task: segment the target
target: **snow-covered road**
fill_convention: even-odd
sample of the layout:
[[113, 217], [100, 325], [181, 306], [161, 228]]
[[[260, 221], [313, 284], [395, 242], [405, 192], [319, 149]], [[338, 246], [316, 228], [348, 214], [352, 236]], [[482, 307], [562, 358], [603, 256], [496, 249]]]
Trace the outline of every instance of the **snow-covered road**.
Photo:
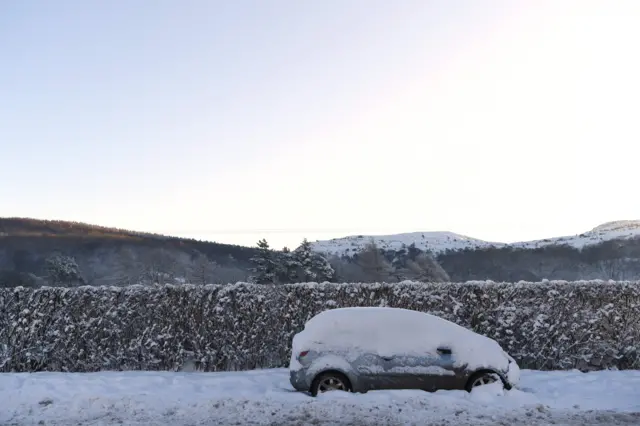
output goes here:
[[66, 373], [0, 374], [0, 425], [109, 425], [116, 424], [139, 425], [312, 425], [337, 424], [360, 425], [449, 425], [482, 424], [631, 425], [640, 425], [640, 371], [560, 372], [544, 372], [524, 370], [520, 389], [507, 392], [492, 386], [472, 392], [442, 391], [431, 394], [419, 391], [381, 391], [364, 394], [329, 393], [314, 399], [304, 394], [294, 392], [289, 383], [287, 369], [225, 373], [113, 372], [65, 374]]

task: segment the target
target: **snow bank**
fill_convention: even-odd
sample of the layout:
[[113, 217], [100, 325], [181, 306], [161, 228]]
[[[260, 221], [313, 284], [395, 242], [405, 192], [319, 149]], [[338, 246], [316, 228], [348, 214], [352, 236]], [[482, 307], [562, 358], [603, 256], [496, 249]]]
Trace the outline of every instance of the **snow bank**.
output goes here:
[[0, 289], [0, 371], [28, 371], [179, 370], [192, 368], [207, 371], [286, 367], [290, 359], [292, 339], [310, 318], [324, 310], [343, 307], [397, 307], [433, 314], [495, 340], [524, 368], [547, 369], [571, 369], [640, 368], [640, 282], [591, 282], [495, 283], [490, 281], [473, 283], [419, 283], [406, 281], [401, 283], [351, 284], [312, 283], [278, 286], [266, 286], [241, 283], [225, 286], [168, 285], [155, 287], [82, 287], [78, 288]]
[[433, 393], [417, 391], [376, 391], [365, 394], [327, 393], [315, 398], [293, 391], [288, 381], [288, 370], [279, 369], [230, 373], [117, 372], [85, 373], [5, 373], [0, 375], [0, 424], [93, 425], [209, 425], [232, 424], [275, 425], [296, 424], [423, 425], [444, 424], [467, 425], [536, 425], [556, 423], [566, 425], [633, 424], [633, 412], [640, 412], [640, 401], [636, 390], [640, 388], [640, 371], [602, 371], [583, 374], [575, 371], [555, 372], [523, 371], [522, 390], [505, 391], [498, 386], [474, 389], [471, 394], [463, 391], [440, 391]]
[[439, 357], [438, 348], [445, 347], [452, 350], [455, 368], [466, 365], [472, 370], [488, 367], [506, 370], [508, 366], [508, 359], [497, 342], [473, 332], [449, 321], [429, 314], [406, 309], [377, 307], [356, 307], [327, 310], [317, 315], [306, 323], [303, 331], [295, 336], [292, 353], [292, 369], [299, 367], [297, 362], [293, 357], [302, 350], [347, 350], [346, 359], [353, 361], [364, 353], [376, 354], [382, 357], [400, 354]]

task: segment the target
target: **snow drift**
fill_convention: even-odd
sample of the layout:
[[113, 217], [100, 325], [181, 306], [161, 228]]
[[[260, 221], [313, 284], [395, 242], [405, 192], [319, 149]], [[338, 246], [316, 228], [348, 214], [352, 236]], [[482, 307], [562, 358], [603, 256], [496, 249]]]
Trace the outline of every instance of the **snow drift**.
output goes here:
[[556, 424], [568, 426], [638, 424], [640, 408], [640, 371], [601, 371], [585, 374], [575, 371], [546, 372], [525, 370], [522, 377], [522, 390], [502, 391], [491, 386], [468, 393], [463, 391], [441, 391], [432, 393], [419, 391], [376, 391], [365, 394], [351, 394], [332, 392], [313, 398], [293, 390], [288, 382], [288, 370], [261, 370], [261, 371], [190, 374], [170, 372], [106, 372], [83, 374], [45, 373], [5, 373], [0, 381], [0, 424], [7, 425], [144, 425], [229, 425], [233, 424], [274, 426], [287, 425], [457, 425], [543, 425]]

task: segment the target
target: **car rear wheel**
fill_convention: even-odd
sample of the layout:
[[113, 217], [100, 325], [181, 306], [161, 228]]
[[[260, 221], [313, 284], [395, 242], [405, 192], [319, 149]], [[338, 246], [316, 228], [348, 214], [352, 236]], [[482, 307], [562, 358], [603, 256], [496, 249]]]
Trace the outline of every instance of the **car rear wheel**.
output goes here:
[[350, 383], [346, 376], [337, 372], [326, 372], [328, 373], [323, 373], [316, 377], [313, 382], [311, 388], [311, 392], [312, 396], [317, 396], [318, 393], [323, 393], [331, 391], [343, 391], [350, 392], [352, 391]]

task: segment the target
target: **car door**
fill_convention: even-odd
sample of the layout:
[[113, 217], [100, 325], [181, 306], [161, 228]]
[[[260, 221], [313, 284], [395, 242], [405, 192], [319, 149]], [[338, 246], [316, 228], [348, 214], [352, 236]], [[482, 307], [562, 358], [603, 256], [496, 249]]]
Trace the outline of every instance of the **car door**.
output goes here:
[[373, 353], [361, 353], [352, 363], [354, 370], [358, 376], [360, 386], [370, 390], [389, 389], [389, 384], [384, 372], [384, 362], [381, 357]]
[[454, 354], [450, 348], [437, 346], [441, 333], [433, 332], [428, 328], [417, 326], [410, 319], [390, 317], [384, 318], [384, 327], [379, 328], [371, 340], [375, 342], [373, 355], [378, 358], [370, 361], [371, 365], [381, 366], [376, 370], [379, 374], [370, 376], [370, 380], [374, 389], [418, 389], [432, 391], [440, 388], [448, 383], [449, 377], [453, 377]]
[[456, 373], [454, 369], [454, 353], [449, 347], [441, 347], [432, 352], [424, 352], [417, 354], [380, 354], [383, 368], [383, 380], [387, 389], [417, 389], [429, 391], [434, 391], [440, 389], [451, 389], [455, 388]]
[[389, 320], [384, 329], [380, 331], [380, 340], [385, 343], [378, 348], [377, 354], [380, 358], [379, 362], [382, 367], [382, 372], [379, 379], [384, 389], [431, 389], [433, 380], [430, 376], [434, 365], [438, 364], [437, 354], [428, 353], [424, 349], [429, 346], [425, 334], [425, 330], [401, 319]]
[[424, 361], [424, 382], [428, 384], [429, 388], [424, 390], [433, 391], [443, 389], [456, 389], [458, 385], [458, 373], [454, 366], [455, 360], [455, 350], [447, 345], [439, 345], [434, 354], [430, 354]]
[[387, 389], [425, 389], [429, 387], [429, 378], [425, 376], [425, 371], [424, 367], [429, 363], [429, 357], [421, 354], [396, 354], [392, 355], [381, 355], [381, 362], [383, 366], [385, 380]]

